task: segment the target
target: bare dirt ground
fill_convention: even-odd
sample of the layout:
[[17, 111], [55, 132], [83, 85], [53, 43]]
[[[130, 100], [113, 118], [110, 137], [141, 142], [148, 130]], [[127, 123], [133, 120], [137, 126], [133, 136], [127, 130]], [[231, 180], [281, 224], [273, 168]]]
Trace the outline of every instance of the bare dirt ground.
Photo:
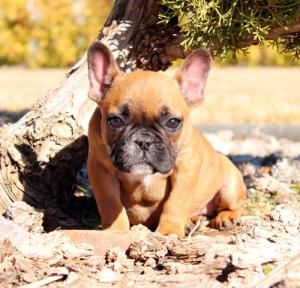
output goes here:
[[[300, 115], [299, 111], [300, 103], [299, 80], [300, 68], [247, 68], [235, 67], [221, 68], [213, 67], [208, 79], [205, 102], [193, 112], [194, 122], [198, 124], [240, 124], [244, 123], [267, 124], [296, 124], [300, 123]], [[60, 69], [47, 69], [27, 70], [23, 68], [0, 68], [0, 115], [5, 113], [10, 120], [15, 120], [23, 113], [33, 105], [38, 97], [43, 95], [47, 90], [56, 88], [68, 70]], [[171, 69], [166, 73], [172, 75], [175, 71]]]
[[[181, 241], [174, 236], [164, 237], [151, 232], [140, 226], [136, 226], [128, 233], [110, 233], [93, 230], [55, 230], [46, 234], [44, 229], [49, 211], [36, 211], [23, 202], [15, 202], [0, 219], [0, 287], [9, 287], [140, 287], [251, 287], [255, 288], [276, 287], [300, 287], [300, 143], [265, 135], [256, 135], [244, 138], [235, 135], [229, 131], [222, 131], [217, 134], [206, 134], [208, 138], [217, 149], [228, 154], [242, 172], [248, 188], [248, 198], [243, 215], [237, 227], [230, 231], [217, 231], [208, 227], [209, 221], [205, 217], [187, 231], [187, 237]], [[55, 219], [56, 211], [51, 211], [52, 221], [56, 222], [58, 227], [70, 219], [63, 217]], [[82, 220], [85, 215], [80, 215], [77, 220]]]

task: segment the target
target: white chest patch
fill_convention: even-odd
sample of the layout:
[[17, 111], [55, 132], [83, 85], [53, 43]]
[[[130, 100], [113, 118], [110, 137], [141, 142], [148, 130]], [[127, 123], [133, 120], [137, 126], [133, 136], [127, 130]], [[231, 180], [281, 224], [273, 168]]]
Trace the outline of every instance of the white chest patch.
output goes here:
[[144, 187], [146, 190], [150, 189], [152, 184], [152, 180], [153, 176], [151, 175], [146, 175], [142, 182]]
[[125, 175], [127, 176], [126, 177], [127, 181], [131, 183], [132, 184], [138, 182], [142, 184], [145, 189], [145, 190], [149, 190], [151, 187], [153, 180], [154, 175], [153, 174], [149, 175], [142, 174], [136, 175], [129, 173]]

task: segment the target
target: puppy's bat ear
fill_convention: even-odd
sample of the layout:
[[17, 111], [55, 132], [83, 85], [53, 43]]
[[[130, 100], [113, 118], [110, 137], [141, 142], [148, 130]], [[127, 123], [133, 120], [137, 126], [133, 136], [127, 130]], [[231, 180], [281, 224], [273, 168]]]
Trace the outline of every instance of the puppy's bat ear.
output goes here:
[[187, 102], [191, 106], [196, 105], [201, 103], [204, 98], [204, 90], [211, 63], [211, 57], [209, 53], [206, 49], [201, 48], [197, 50], [191, 54], [185, 59], [184, 63], [181, 68], [177, 71], [175, 77], [179, 84], [182, 93]]
[[98, 42], [94, 42], [90, 47], [87, 54], [88, 68], [88, 74], [90, 86], [89, 93], [89, 97], [97, 103], [101, 101], [107, 92], [116, 76], [120, 75], [120, 70], [119, 72], [118, 66], [109, 48], [102, 43]]

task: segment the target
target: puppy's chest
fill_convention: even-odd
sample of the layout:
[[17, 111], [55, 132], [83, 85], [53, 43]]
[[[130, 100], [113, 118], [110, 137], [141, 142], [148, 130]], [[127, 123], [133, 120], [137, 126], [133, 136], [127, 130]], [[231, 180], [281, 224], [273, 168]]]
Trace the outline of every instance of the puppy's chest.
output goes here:
[[167, 179], [161, 179], [155, 175], [148, 175], [140, 179], [134, 178], [138, 176], [130, 176], [133, 177], [128, 179], [123, 184], [122, 191], [125, 206], [132, 205], [136, 204], [142, 206], [149, 206], [154, 205], [159, 202], [164, 198], [167, 191], [166, 190]]
[[162, 209], [163, 205], [169, 194], [170, 190], [169, 179], [162, 179], [159, 177], [155, 177], [155, 175], [151, 175], [143, 178], [138, 181], [134, 181], [126, 184], [122, 187], [122, 202], [126, 209], [127, 214], [129, 218], [130, 224], [143, 224], [147, 226], [151, 229], [153, 229], [157, 226]]

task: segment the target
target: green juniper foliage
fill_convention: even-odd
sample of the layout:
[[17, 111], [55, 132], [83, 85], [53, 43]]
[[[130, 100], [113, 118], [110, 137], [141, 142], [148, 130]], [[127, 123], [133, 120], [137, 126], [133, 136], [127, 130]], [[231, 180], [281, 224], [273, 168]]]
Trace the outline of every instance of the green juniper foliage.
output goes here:
[[[206, 1], [202, 0], [159, 0], [163, 8], [160, 14], [160, 18], [161, 22], [166, 23], [177, 18], [184, 39], [183, 44], [186, 49], [195, 49], [199, 47], [208, 47], [214, 55], [223, 58], [229, 54], [235, 59], [237, 51], [247, 52], [247, 46], [256, 43], [263, 43], [267, 38], [271, 29], [277, 27], [285, 27], [300, 22], [300, 0], [292, 0], [288, 1], [280, 0], [217, 0]], [[272, 39], [271, 43], [279, 47], [281, 51], [287, 52], [291, 52], [295, 58], [300, 58], [300, 31], [277, 39]]]

